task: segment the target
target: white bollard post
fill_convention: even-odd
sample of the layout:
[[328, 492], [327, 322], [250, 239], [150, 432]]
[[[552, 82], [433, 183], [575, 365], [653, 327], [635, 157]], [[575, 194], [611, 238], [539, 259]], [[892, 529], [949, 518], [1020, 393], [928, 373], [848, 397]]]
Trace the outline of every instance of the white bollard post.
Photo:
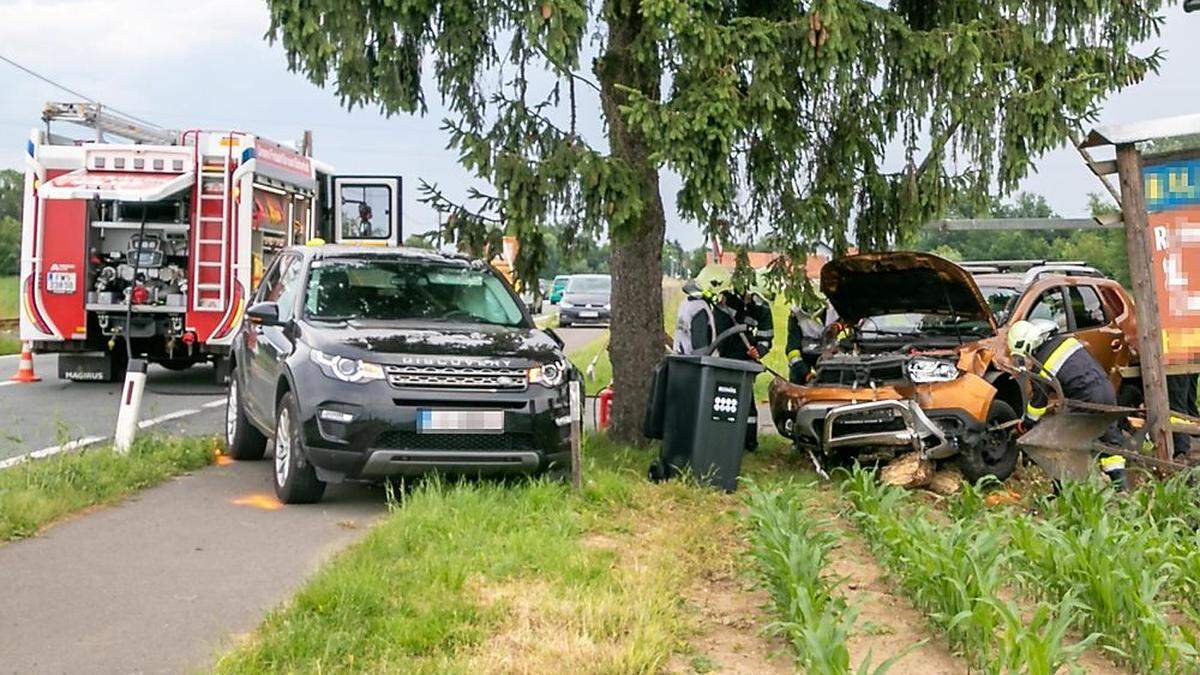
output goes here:
[[132, 446], [138, 426], [140, 407], [144, 389], [147, 365], [146, 361], [139, 359], [131, 359], [128, 363], [126, 377], [122, 391], [114, 441], [114, 447], [118, 453], [127, 454]]
[[571, 441], [571, 478], [572, 486], [577, 490], [581, 489], [582, 484], [581, 467], [582, 418], [583, 406], [582, 383], [572, 380], [569, 384], [569, 412], [571, 419], [570, 427]]

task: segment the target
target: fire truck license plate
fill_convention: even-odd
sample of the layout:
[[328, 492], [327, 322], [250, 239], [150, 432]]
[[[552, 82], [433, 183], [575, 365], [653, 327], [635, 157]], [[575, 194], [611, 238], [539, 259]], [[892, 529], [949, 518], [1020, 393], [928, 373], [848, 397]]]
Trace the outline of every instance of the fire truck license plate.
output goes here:
[[56, 272], [52, 271], [47, 274], [47, 291], [51, 293], [60, 294], [74, 294], [76, 291], [76, 273], [72, 272]]

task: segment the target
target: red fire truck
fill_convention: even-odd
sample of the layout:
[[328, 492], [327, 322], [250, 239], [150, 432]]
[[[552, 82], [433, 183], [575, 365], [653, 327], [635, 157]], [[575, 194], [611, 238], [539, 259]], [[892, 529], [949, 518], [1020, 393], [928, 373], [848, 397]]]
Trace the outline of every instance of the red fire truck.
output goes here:
[[[75, 380], [109, 381], [123, 377], [127, 338], [134, 353], [173, 370], [212, 361], [219, 380], [224, 380], [227, 351], [262, 272], [282, 247], [320, 237], [331, 243], [397, 245], [401, 242], [401, 179], [397, 176], [339, 176], [307, 152], [249, 133], [231, 130], [166, 130], [105, 109], [98, 104], [50, 103], [44, 111], [45, 128], [33, 130], [27, 145], [20, 285], [22, 340], [31, 341], [37, 353], [59, 352], [59, 377]], [[91, 137], [83, 141], [56, 133], [64, 122], [88, 129]]]

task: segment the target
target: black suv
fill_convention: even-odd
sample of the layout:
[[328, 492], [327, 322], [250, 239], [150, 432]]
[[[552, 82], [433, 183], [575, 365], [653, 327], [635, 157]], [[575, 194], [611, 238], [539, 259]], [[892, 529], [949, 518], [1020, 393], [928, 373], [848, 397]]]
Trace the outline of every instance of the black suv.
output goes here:
[[506, 281], [486, 264], [466, 258], [413, 249], [319, 246], [287, 248], [270, 266], [252, 300], [244, 325], [234, 344], [226, 420], [228, 450], [235, 459], [262, 459], [268, 437], [275, 437], [275, 490], [284, 503], [318, 502], [326, 483], [437, 471], [464, 473], [538, 472], [570, 465], [568, 381], [580, 377], [562, 353], [563, 342], [551, 332], [540, 330]]

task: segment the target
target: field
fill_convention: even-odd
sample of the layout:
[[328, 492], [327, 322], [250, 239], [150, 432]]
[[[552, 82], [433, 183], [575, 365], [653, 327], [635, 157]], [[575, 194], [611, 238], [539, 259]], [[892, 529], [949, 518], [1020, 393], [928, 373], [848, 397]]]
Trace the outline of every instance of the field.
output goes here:
[[[19, 310], [18, 301], [18, 282], [16, 276], [0, 276], [0, 319], [8, 319], [17, 318]], [[20, 351], [20, 344], [15, 331], [10, 332], [0, 329], [0, 355], [15, 353]]]

